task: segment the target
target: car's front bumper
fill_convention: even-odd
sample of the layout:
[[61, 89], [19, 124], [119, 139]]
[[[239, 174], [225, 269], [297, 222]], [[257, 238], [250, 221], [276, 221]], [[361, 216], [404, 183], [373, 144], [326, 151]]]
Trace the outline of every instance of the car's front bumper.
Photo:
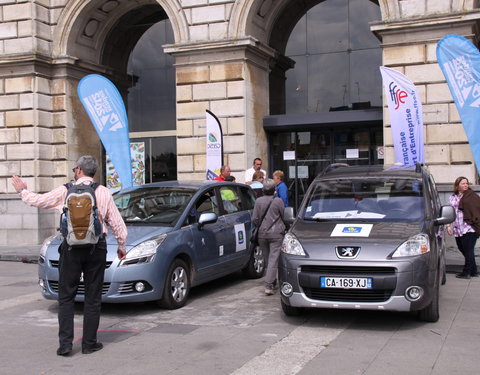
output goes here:
[[[322, 261], [282, 254], [279, 265], [279, 284], [281, 297], [284, 304], [295, 307], [379, 310], [400, 311], [414, 311], [422, 309], [429, 304], [432, 298], [435, 282], [435, 272], [429, 269], [427, 258], [411, 258], [402, 260], [361, 262], [355, 261], [340, 262], [336, 261]], [[339, 277], [372, 278], [372, 289], [325, 288], [320, 285], [321, 276]], [[422, 289], [422, 296], [416, 300], [407, 299], [406, 292], [413, 285]], [[281, 291], [284, 283], [290, 284], [292, 293], [287, 294]]]
[[[119, 303], [140, 302], [160, 300], [163, 296], [164, 280], [162, 271], [155, 262], [118, 267], [118, 261], [107, 263], [102, 291], [102, 302], [109, 303]], [[48, 261], [44, 261], [39, 263], [38, 273], [42, 296], [47, 299], [52, 300], [58, 300], [58, 287], [59, 275], [57, 262]], [[78, 291], [74, 301], [80, 302], [84, 302], [84, 286], [81, 280]], [[140, 292], [135, 289], [135, 283], [142, 282], [145, 286], [145, 290]]]

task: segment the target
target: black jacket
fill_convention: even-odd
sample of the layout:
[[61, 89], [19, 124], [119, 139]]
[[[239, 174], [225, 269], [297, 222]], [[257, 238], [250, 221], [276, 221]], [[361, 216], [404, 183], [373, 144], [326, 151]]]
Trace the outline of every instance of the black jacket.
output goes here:
[[464, 192], [459, 204], [459, 209], [463, 211], [464, 221], [470, 225], [471, 225], [477, 234], [480, 234], [480, 198], [475, 191], [469, 189]]

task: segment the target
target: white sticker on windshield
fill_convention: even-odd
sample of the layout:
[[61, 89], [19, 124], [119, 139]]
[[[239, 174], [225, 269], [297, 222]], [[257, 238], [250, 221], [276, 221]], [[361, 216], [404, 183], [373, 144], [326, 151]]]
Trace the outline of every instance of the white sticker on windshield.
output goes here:
[[333, 237], [368, 237], [374, 224], [337, 224], [333, 230], [330, 236]]
[[222, 245], [220, 246], [219, 247], [219, 256], [223, 256], [224, 252], [224, 246]]

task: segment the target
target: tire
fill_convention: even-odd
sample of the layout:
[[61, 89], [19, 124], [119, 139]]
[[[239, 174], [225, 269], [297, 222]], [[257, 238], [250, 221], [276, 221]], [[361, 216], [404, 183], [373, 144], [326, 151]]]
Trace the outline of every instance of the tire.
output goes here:
[[286, 316], [298, 316], [302, 314], [302, 308], [291, 306], [284, 303], [282, 299], [281, 301], [281, 306], [283, 311]]
[[430, 322], [437, 322], [439, 319], [439, 290], [440, 288], [438, 280], [437, 282], [434, 291], [431, 303], [423, 309], [419, 311], [419, 318], [421, 321]]
[[441, 285], [445, 285], [447, 280], [446, 265], [444, 262], [444, 266], [442, 272], [442, 276]]
[[186, 263], [180, 259], [175, 259], [170, 266], [167, 275], [165, 283], [163, 297], [161, 301], [159, 301], [159, 305], [167, 309], [177, 309], [183, 307], [186, 303], [189, 294], [190, 286], [190, 270]]
[[242, 270], [245, 277], [252, 279], [258, 279], [264, 275], [266, 261], [265, 259], [265, 255], [260, 247], [257, 244], [253, 249], [248, 263], [246, 267]]

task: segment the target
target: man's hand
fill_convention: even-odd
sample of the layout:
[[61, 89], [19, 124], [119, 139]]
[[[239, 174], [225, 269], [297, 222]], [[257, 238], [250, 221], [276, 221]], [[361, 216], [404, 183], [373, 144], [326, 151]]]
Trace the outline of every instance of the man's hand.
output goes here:
[[20, 193], [22, 190], [27, 189], [27, 186], [25, 182], [19, 177], [15, 175], [13, 176], [12, 177], [12, 184], [17, 193]]
[[126, 255], [126, 250], [124, 249], [118, 249], [117, 251], [117, 255], [120, 260], [121, 260], [125, 259]]

